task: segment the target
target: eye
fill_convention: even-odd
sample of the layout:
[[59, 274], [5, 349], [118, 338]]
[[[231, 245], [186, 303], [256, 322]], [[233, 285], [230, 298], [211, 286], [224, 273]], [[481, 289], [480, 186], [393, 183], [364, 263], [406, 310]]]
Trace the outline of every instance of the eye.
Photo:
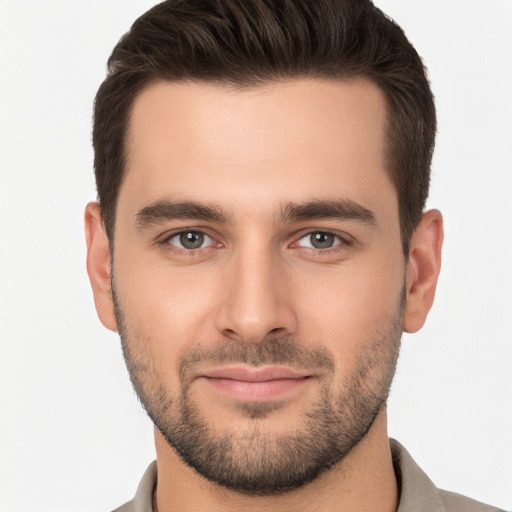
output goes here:
[[297, 245], [301, 247], [304, 247], [316, 249], [329, 249], [336, 246], [340, 245], [345, 241], [339, 236], [329, 232], [318, 231], [316, 232], [308, 233], [307, 235], [298, 240]]
[[189, 250], [194, 250], [215, 245], [215, 241], [203, 232], [199, 231], [188, 230], [173, 235], [166, 240], [166, 242], [180, 249]]

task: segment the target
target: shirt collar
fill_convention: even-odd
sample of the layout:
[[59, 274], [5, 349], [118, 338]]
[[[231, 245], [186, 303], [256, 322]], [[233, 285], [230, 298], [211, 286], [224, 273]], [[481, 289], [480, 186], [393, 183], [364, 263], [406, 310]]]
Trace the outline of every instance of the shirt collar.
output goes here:
[[422, 512], [442, 512], [446, 509], [440, 500], [439, 491], [430, 479], [421, 469], [402, 445], [393, 439], [390, 439], [390, 444], [395, 474], [399, 488], [399, 492], [400, 498], [397, 512], [407, 512], [411, 511]]

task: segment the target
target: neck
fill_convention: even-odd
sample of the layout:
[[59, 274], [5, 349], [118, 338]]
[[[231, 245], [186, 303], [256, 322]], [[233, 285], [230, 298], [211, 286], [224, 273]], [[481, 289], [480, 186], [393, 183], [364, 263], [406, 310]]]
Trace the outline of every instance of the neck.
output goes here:
[[236, 510], [240, 512], [292, 512], [311, 512], [319, 510], [326, 512], [370, 511], [395, 512], [398, 504], [398, 492], [386, 428], [386, 412], [384, 408], [379, 414], [367, 435], [344, 459], [310, 483], [296, 490], [273, 496], [249, 496], [228, 490], [208, 481], [184, 464], [160, 433], [155, 429], [158, 472], [158, 483], [154, 498], [155, 512], [222, 512]]

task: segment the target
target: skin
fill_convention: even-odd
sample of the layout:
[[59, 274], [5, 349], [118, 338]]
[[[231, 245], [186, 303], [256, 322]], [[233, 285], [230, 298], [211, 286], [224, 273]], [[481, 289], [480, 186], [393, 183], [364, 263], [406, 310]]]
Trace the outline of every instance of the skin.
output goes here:
[[[88, 204], [85, 216], [88, 251], [88, 268], [99, 318], [108, 329], [118, 331], [110, 280], [112, 270], [127, 329], [133, 334], [132, 350], [144, 361], [151, 361], [151, 377], [170, 395], [180, 395], [179, 362], [190, 350], [209, 349], [226, 340], [258, 345], [274, 335], [296, 339], [307, 348], [321, 348], [331, 355], [335, 365], [334, 386], [344, 385], [376, 333], [397, 318], [399, 298], [405, 292], [404, 311], [399, 316], [403, 331], [414, 332], [421, 328], [432, 304], [440, 268], [443, 232], [440, 212], [427, 211], [412, 237], [409, 255], [402, 255], [397, 196], [384, 165], [386, 116], [385, 97], [375, 85], [363, 80], [340, 81], [296, 80], [241, 91], [200, 83], [153, 83], [136, 98], [131, 117], [126, 174], [119, 193], [114, 241], [115, 257], [113, 267], [97, 203]], [[386, 428], [386, 410], [382, 408], [366, 437], [346, 457], [309, 484], [290, 492], [272, 496], [251, 496], [233, 492], [208, 481], [184, 464], [157, 429], [155, 435], [159, 478], [154, 502], [159, 511], [288, 510], [300, 511], [396, 510], [398, 497]], [[304, 414], [318, 398], [319, 379], [313, 379], [279, 397], [282, 404], [260, 421], [249, 418], [238, 406], [241, 402], [199, 379], [190, 386], [197, 406], [215, 431], [252, 434], [256, 423], [270, 436], [285, 434], [302, 424]], [[349, 201], [372, 213], [372, 221], [346, 217], [290, 219], [282, 215], [283, 206], [314, 201]], [[143, 209], [163, 201], [187, 201], [222, 209], [226, 219], [161, 218], [141, 221]], [[204, 231], [209, 237], [202, 249], [191, 251], [180, 247], [176, 233], [186, 229]], [[335, 233], [334, 246], [325, 250], [311, 247], [311, 232]]]

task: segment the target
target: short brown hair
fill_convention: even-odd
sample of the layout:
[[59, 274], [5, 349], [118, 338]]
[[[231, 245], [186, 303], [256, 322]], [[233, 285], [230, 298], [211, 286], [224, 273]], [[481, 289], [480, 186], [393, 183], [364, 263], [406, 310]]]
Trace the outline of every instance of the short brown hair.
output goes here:
[[168, 0], [155, 6], [139, 18], [117, 44], [108, 62], [108, 74], [98, 91], [95, 102], [93, 136], [95, 174], [102, 217], [108, 236], [112, 244], [117, 199], [124, 172], [125, 145], [131, 107], [135, 98], [146, 85], [155, 80], [178, 81], [202, 81], [244, 88], [257, 86], [274, 81], [297, 78], [346, 79], [360, 76], [374, 82], [385, 93], [388, 109], [387, 146], [387, 169], [398, 194], [401, 234], [404, 253], [408, 252], [410, 237], [420, 221], [428, 194], [431, 162], [435, 139], [436, 117], [433, 97], [421, 59], [399, 26], [367, 0]]

